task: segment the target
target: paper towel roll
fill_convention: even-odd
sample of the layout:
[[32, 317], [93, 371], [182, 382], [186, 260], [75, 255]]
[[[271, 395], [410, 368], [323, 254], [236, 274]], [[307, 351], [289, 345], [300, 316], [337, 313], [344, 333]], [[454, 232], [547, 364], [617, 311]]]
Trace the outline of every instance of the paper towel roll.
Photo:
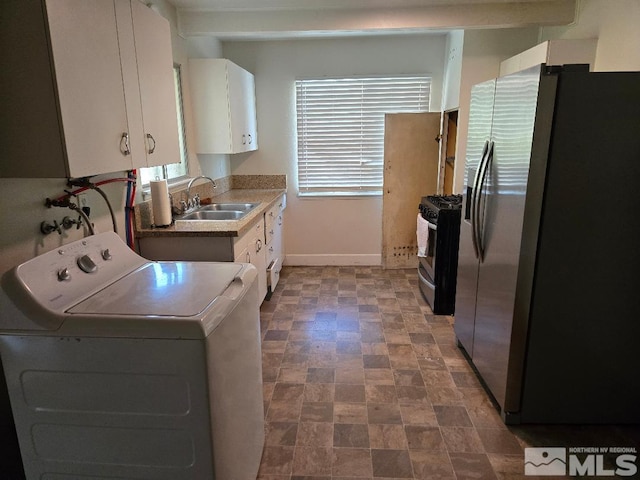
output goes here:
[[172, 220], [172, 216], [167, 181], [165, 180], [152, 180], [150, 183], [150, 188], [152, 200], [152, 208], [154, 224], [156, 226], [166, 226], [171, 224]]

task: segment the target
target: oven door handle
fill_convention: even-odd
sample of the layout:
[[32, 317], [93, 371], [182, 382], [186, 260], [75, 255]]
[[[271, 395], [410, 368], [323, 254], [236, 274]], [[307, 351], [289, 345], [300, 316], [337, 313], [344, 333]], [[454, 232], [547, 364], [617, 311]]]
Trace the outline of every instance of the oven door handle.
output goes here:
[[475, 211], [477, 239], [478, 255], [480, 262], [484, 261], [485, 248], [484, 241], [484, 211], [482, 217], [480, 219], [481, 208], [481, 202], [482, 192], [484, 188], [487, 174], [490, 165], [493, 159], [494, 149], [494, 142], [491, 140], [483, 167], [480, 172], [479, 176], [480, 176], [477, 194], [476, 195]]
[[476, 215], [476, 208], [479, 184], [481, 171], [485, 161], [489, 148], [489, 141], [486, 139], [483, 150], [473, 182], [471, 193], [471, 219], [472, 241], [474, 251], [476, 258], [480, 259], [480, 253], [478, 241], [478, 229], [477, 227], [478, 223]]
[[435, 290], [435, 285], [428, 280], [422, 273], [419, 268], [418, 270], [418, 274], [421, 281], [426, 284], [432, 289]]

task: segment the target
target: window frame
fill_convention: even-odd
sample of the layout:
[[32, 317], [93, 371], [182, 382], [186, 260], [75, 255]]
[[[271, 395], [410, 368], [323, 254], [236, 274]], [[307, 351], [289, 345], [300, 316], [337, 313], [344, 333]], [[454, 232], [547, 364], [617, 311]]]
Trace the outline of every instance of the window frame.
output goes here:
[[[297, 77], [294, 83], [294, 97], [296, 124], [296, 171], [297, 195], [302, 198], [325, 197], [337, 198], [342, 197], [352, 198], [378, 196], [382, 196], [384, 169], [384, 114], [389, 113], [397, 113], [430, 112], [431, 91], [433, 84], [433, 76], [427, 72], [414, 74], [387, 74]], [[315, 182], [309, 179], [308, 169], [314, 162], [310, 159], [309, 150], [303, 151], [303, 143], [308, 141], [309, 129], [303, 130], [309, 119], [302, 110], [307, 104], [301, 97], [301, 90], [305, 88], [304, 82], [320, 84], [325, 81], [335, 83], [324, 92], [318, 89], [318, 93], [327, 95], [318, 104], [340, 100], [339, 85], [344, 80], [346, 87], [352, 89], [350, 100], [355, 99], [357, 87], [350, 86], [362, 81], [364, 88], [358, 105], [349, 111], [348, 125], [352, 130], [350, 139], [357, 138], [356, 142], [349, 141], [349, 133], [344, 137], [338, 137], [342, 142], [354, 144], [359, 143], [357, 147], [349, 146], [345, 152], [346, 157], [351, 157], [351, 166], [359, 161], [361, 166], [372, 161], [362, 157], [372, 156], [364, 150], [376, 150], [374, 161], [377, 171], [363, 174], [362, 170], [354, 171], [353, 177], [362, 177], [353, 181], [353, 185], [348, 187], [338, 185], [318, 186], [323, 181], [331, 181], [331, 174], [316, 180], [316, 185], [309, 185]], [[401, 88], [402, 81], [415, 83], [416, 91], [411, 93], [416, 97], [405, 102], [394, 100], [397, 104], [388, 110], [383, 110], [380, 104], [387, 100], [392, 99], [393, 95], [387, 96], [379, 103], [371, 103], [370, 97], [375, 90], [385, 87], [383, 80], [387, 80], [390, 86]], [[377, 132], [373, 135], [369, 133], [359, 137], [353, 135], [353, 131], [361, 130], [368, 125], [373, 127]], [[328, 160], [315, 163], [321, 168], [330, 169], [332, 161], [329, 153]], [[377, 145], [370, 149], [366, 148], [367, 139], [373, 139]], [[381, 110], [372, 114], [366, 113], [366, 108], [372, 106]], [[335, 120], [336, 115], [332, 113], [320, 119], [327, 121]], [[316, 134], [328, 133], [327, 127], [317, 127]], [[306, 179], [302, 178], [302, 168], [307, 168]], [[381, 119], [375, 119], [375, 126], [370, 120], [379, 114]], [[411, 103], [419, 103], [419, 108], [411, 108]], [[322, 145], [317, 142], [316, 150], [322, 150]], [[381, 183], [372, 185], [371, 178]], [[360, 109], [359, 120], [356, 110]], [[333, 160], [334, 164], [341, 160]], [[312, 143], [317, 139], [311, 138]]]

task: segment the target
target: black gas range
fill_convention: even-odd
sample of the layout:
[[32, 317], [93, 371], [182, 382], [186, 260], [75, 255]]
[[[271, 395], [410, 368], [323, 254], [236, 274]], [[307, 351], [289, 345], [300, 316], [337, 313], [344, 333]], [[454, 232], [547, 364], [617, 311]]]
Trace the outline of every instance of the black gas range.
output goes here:
[[452, 315], [455, 309], [455, 300], [462, 199], [461, 195], [438, 196], [434, 195], [422, 197], [419, 208], [422, 218], [428, 222], [428, 240], [424, 256], [420, 257], [418, 272], [420, 289], [435, 314]]

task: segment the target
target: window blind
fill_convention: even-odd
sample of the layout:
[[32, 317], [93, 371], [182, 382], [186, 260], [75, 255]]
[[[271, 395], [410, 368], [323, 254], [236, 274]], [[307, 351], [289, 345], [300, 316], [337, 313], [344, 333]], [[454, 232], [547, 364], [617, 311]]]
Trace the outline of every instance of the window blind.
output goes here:
[[298, 181], [300, 194], [335, 195], [349, 195], [381, 193], [383, 181], [384, 113], [428, 112], [431, 78], [424, 76], [400, 76], [396, 77], [296, 79], [297, 136], [298, 150]]

